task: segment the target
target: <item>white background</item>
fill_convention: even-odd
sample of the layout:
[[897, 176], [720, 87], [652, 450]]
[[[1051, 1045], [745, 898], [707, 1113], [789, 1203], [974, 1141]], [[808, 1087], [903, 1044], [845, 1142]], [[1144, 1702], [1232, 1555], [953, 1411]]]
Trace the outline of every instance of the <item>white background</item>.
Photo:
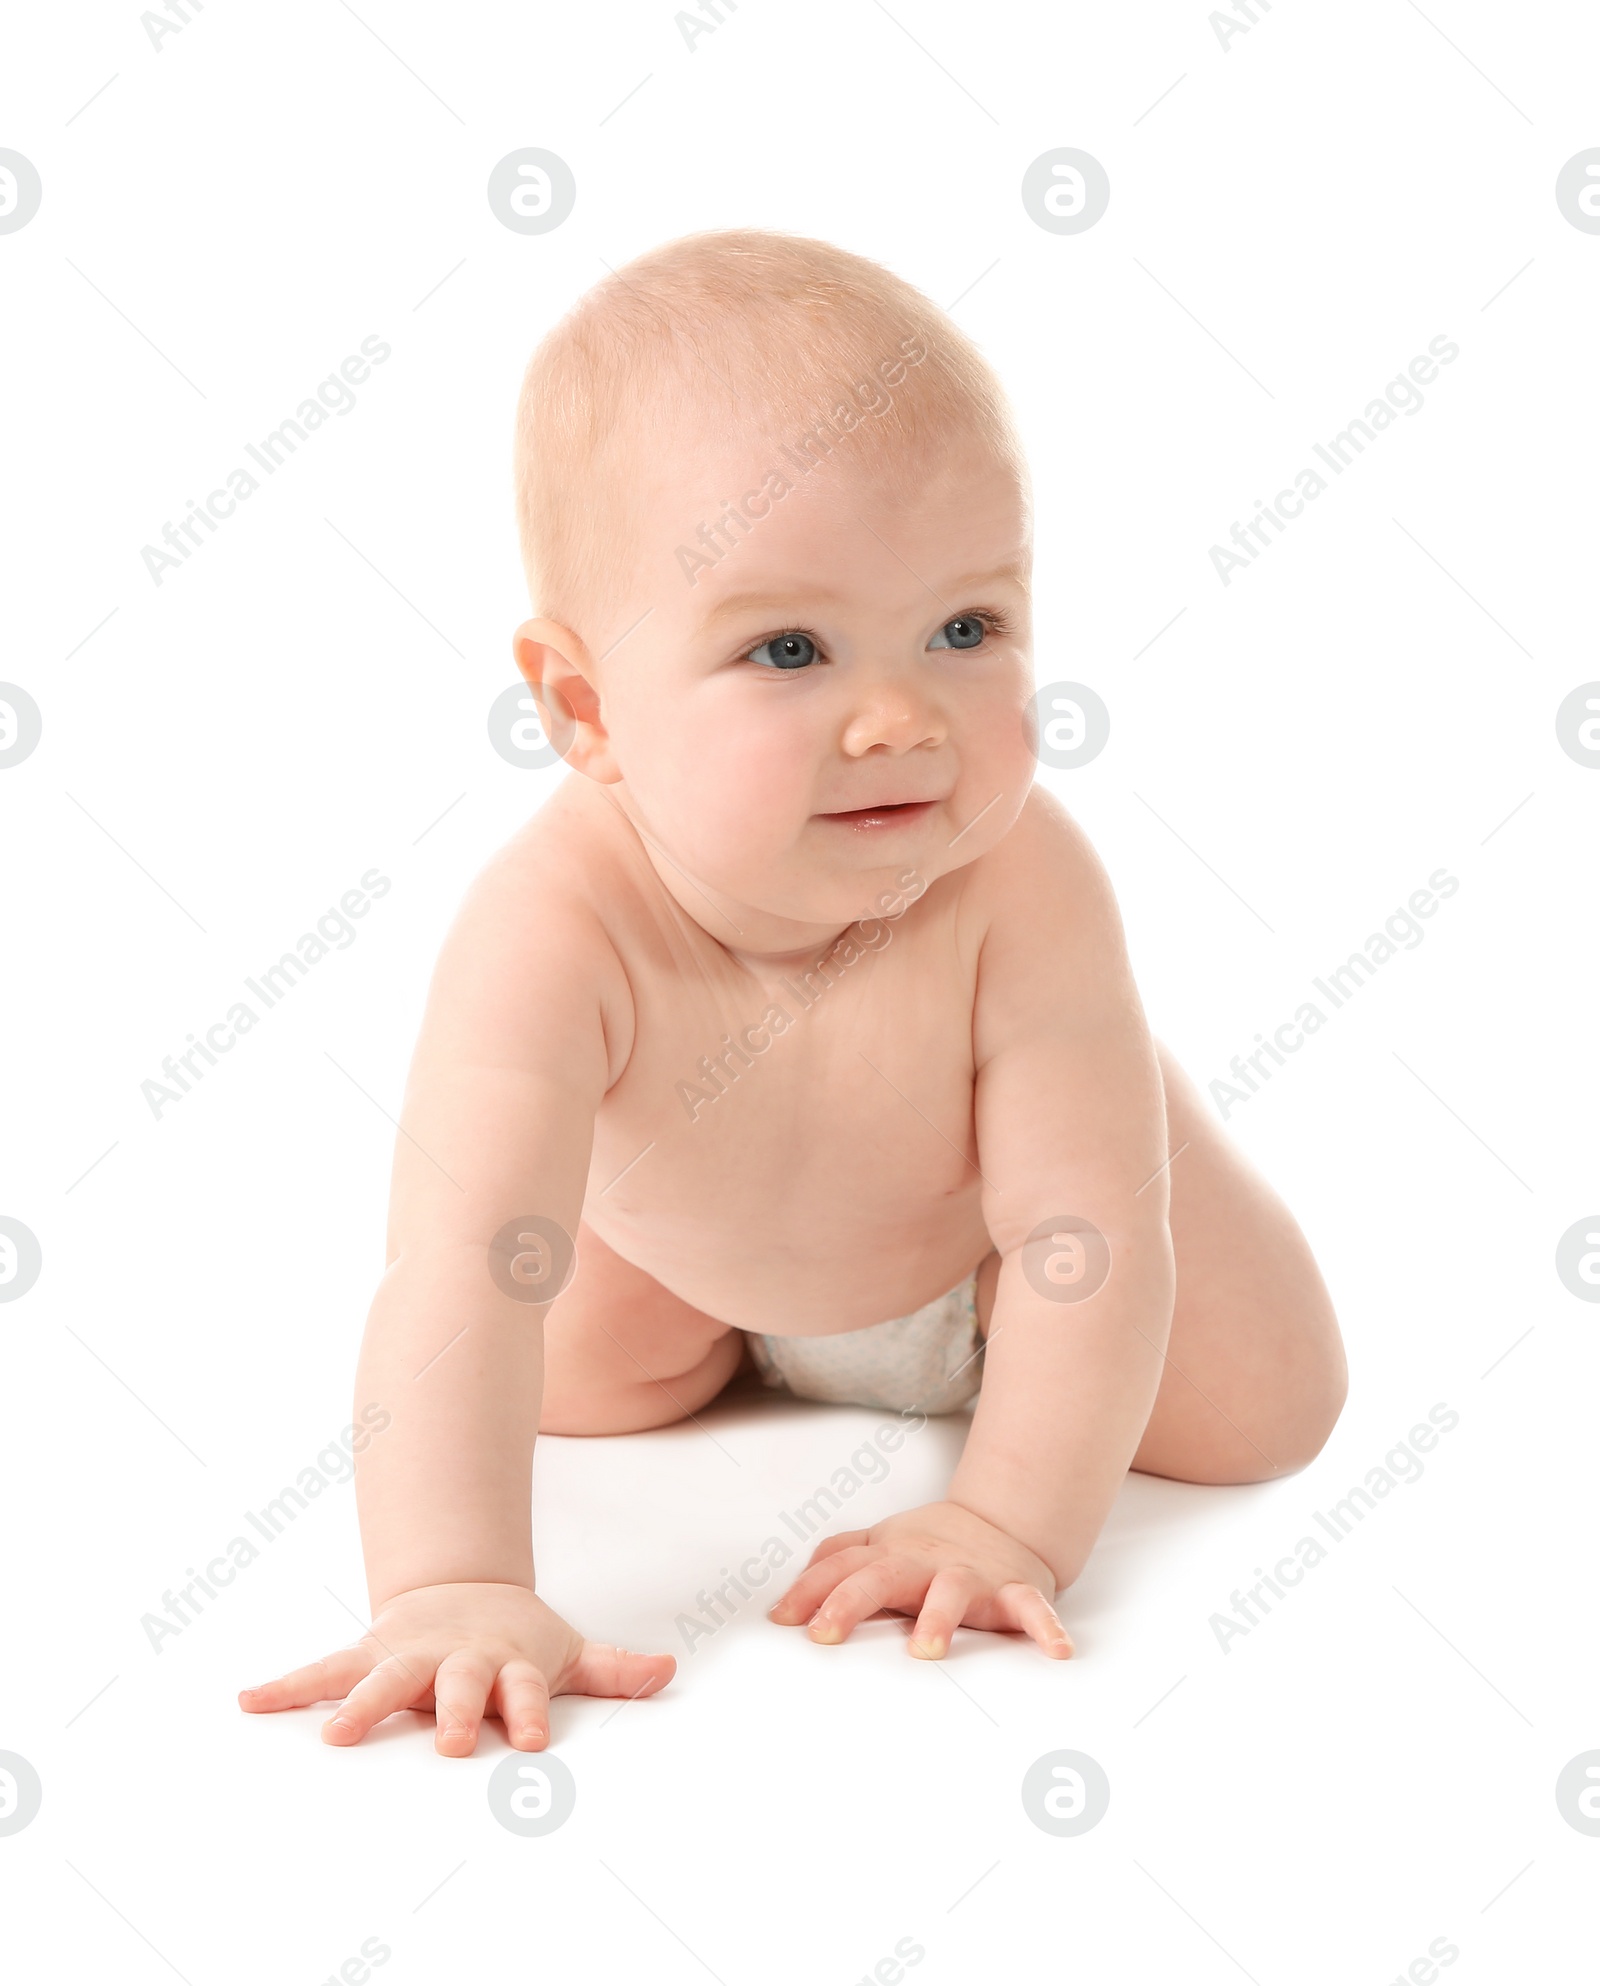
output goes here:
[[[0, 1209], [40, 1237], [41, 1279], [0, 1317], [5, 1638], [0, 1743], [39, 1770], [43, 1810], [0, 1847], [7, 1972], [16, 1979], [316, 1983], [377, 1937], [387, 1982], [571, 1976], [849, 1984], [910, 1937], [927, 1955], [906, 1977], [1384, 1983], [1447, 1938], [1456, 1982], [1580, 1976], [1600, 1847], [1557, 1813], [1557, 1771], [1596, 1746], [1592, 1545], [1596, 1312], [1557, 1280], [1556, 1241], [1595, 1209], [1595, 772], [1558, 748], [1556, 706], [1600, 671], [1593, 631], [1596, 236], [1557, 211], [1556, 172], [1599, 138], [1600, 23], [1589, 9], [1394, 0], [1352, 11], [1282, 0], [1224, 50], [1202, 4], [1068, 9], [748, 0], [690, 51], [669, 7], [208, 6], [155, 49], [133, 3], [18, 10], [7, 25], [0, 142], [34, 161], [44, 204], [0, 249], [4, 346], [4, 666], [44, 712], [39, 749], [0, 777], [5, 987]], [[603, 269], [688, 230], [740, 224], [818, 235], [881, 260], [955, 312], [1013, 394], [1037, 477], [1039, 680], [1088, 682], [1112, 709], [1112, 742], [1088, 769], [1050, 776], [1113, 874], [1151, 1022], [1205, 1087], [1443, 865], [1460, 891], [1228, 1126], [1294, 1207], [1325, 1269], [1351, 1348], [1351, 1403], [1317, 1463], [1273, 1486], [1209, 1491], [1134, 1477], [1064, 1614], [1080, 1645], [1070, 1665], [969, 1630], [942, 1666], [909, 1661], [899, 1618], [822, 1650], [748, 1609], [690, 1656], [673, 1618], [848, 1456], [882, 1415], [734, 1398], [694, 1425], [613, 1441], [541, 1440], [534, 1483], [541, 1587], [589, 1635], [680, 1654], [675, 1682], [649, 1702], [557, 1701], [553, 1736], [580, 1789], [574, 1818], [545, 1840], [507, 1834], [485, 1802], [499, 1727], [466, 1763], [433, 1756], [430, 1720], [401, 1716], [353, 1752], [318, 1743], [323, 1711], [247, 1719], [233, 1692], [355, 1635], [364, 1592], [351, 1496], [334, 1487], [159, 1654], [139, 1622], [338, 1434], [381, 1249], [391, 1126], [434, 952], [467, 881], [560, 777], [503, 764], [484, 731], [525, 603], [510, 506], [510, 415], [527, 353]], [[374, 865], [394, 886], [339, 950], [159, 1122], [139, 1089]], [[157, 588], [139, 554], [372, 333], [393, 353], [330, 424]], [[1208, 1621], [1440, 1401], [1460, 1425], [1270, 1617], [1223, 1652]], [[1283, 536], [1224, 588], [1207, 554], [1442, 333], [1461, 356]], [[1110, 1776], [1110, 1813], [1079, 1839], [1041, 1833], [1021, 1808], [1023, 1771], [1053, 1749], [1085, 1750]], [[484, 197], [496, 161], [534, 144], [571, 164], [578, 205], [548, 236], [509, 232]], [[1022, 208], [1024, 169], [1064, 144], [1104, 162], [1112, 202], [1087, 234], [1046, 233]], [[963, 1426], [946, 1418], [909, 1445], [851, 1525], [940, 1494]]]

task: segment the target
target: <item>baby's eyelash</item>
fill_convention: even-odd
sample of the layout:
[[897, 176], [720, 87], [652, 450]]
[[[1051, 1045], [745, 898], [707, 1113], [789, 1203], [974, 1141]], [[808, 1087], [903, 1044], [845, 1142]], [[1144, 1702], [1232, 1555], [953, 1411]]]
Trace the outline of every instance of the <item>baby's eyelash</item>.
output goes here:
[[1013, 631], [1011, 621], [1003, 611], [997, 608], [975, 608], [951, 618], [977, 619], [984, 624], [988, 633], [1001, 636], [1008, 635]]
[[[1013, 633], [1013, 624], [1009, 616], [1001, 609], [992, 606], [964, 610], [948, 618], [978, 620], [985, 626], [986, 635], [1004, 637]], [[824, 652], [824, 641], [813, 629], [797, 624], [791, 624], [766, 634], [748, 645], [740, 654], [739, 660], [749, 660], [754, 651], [791, 634], [803, 635], [812, 642], [819, 654]]]
[[746, 661], [754, 651], [789, 635], [800, 634], [810, 640], [820, 653], [823, 648], [822, 638], [814, 630], [797, 623], [792, 623], [764, 635], [746, 646], [738, 658]]

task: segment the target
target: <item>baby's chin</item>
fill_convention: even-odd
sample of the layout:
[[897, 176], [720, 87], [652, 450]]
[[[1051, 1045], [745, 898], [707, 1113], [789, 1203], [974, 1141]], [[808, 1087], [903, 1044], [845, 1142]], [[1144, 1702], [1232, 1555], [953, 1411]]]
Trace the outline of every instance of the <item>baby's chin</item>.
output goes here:
[[920, 862], [914, 857], [854, 866], [790, 862], [779, 872], [761, 876], [746, 874], [725, 891], [727, 896], [763, 917], [801, 929], [838, 930], [858, 921], [897, 917], [953, 864], [948, 860], [936, 864], [927, 856]]
[[896, 916], [943, 875], [983, 852], [978, 835], [953, 847], [947, 802], [931, 802], [830, 814], [798, 814], [785, 821], [719, 809], [715, 818], [652, 820], [649, 842], [668, 870], [690, 884], [689, 904], [708, 903], [743, 928], [747, 916], [810, 930], [838, 930], [857, 920]]

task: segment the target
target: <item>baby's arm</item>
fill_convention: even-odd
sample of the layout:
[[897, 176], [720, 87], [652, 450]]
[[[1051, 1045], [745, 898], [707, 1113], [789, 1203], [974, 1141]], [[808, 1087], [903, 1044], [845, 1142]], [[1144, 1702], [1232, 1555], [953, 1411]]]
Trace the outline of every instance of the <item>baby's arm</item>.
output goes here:
[[[1062, 1589], [1078, 1578], [1132, 1460], [1154, 1405], [1173, 1315], [1176, 1278], [1169, 1230], [1166, 1119], [1159, 1063], [1136, 989], [1110, 880], [1086, 838], [1061, 809], [1051, 805], [1034, 817], [1028, 859], [1011, 872], [984, 947], [978, 1012], [976, 1113], [986, 1224], [1002, 1259], [978, 1405], [949, 1497], [1038, 1552]], [[1030, 1237], [1064, 1218], [1087, 1220], [1109, 1246], [1109, 1274], [1094, 1294], [1077, 1301], [1067, 1251]], [[1087, 1288], [1099, 1273], [1092, 1240], [1084, 1251]]]
[[409, 1079], [394, 1160], [386, 1269], [371, 1308], [357, 1379], [357, 1407], [380, 1405], [390, 1421], [358, 1457], [356, 1484], [374, 1625], [362, 1642], [240, 1698], [246, 1710], [271, 1710], [344, 1696], [323, 1732], [329, 1743], [352, 1743], [393, 1710], [437, 1704], [436, 1749], [461, 1756], [472, 1751], [486, 1706], [502, 1715], [512, 1744], [536, 1750], [548, 1742], [548, 1697], [565, 1689], [603, 1695], [643, 1693], [671, 1678], [675, 1662], [590, 1644], [535, 1596], [529, 1483], [543, 1382], [543, 1304], [506, 1295], [489, 1273], [489, 1241], [509, 1222], [535, 1215], [577, 1236], [596, 1111], [632, 1029], [627, 985], [598, 921], [540, 874], [521, 843], [496, 860], [470, 893], [442, 949]]
[[[826, 1540], [773, 1618], [798, 1622], [821, 1603], [813, 1637], [834, 1641], [882, 1606], [917, 1614], [912, 1653], [942, 1655], [957, 1624], [1025, 1630], [1057, 1657], [1071, 1652], [1049, 1597], [1077, 1579], [1134, 1455], [1157, 1395], [1176, 1288], [1167, 1214], [1165, 1111], [1159, 1065], [1138, 997], [1109, 880], [1084, 835], [1056, 804], [1035, 791], [991, 884], [975, 1015], [976, 1125], [986, 1227], [1003, 1258], [973, 1423], [946, 1502], [898, 1515], [869, 1530]], [[1072, 1264], [1029, 1238], [1067, 1216], [1090, 1222], [1109, 1243], [1110, 1277], [1084, 1301], [1053, 1300]]]

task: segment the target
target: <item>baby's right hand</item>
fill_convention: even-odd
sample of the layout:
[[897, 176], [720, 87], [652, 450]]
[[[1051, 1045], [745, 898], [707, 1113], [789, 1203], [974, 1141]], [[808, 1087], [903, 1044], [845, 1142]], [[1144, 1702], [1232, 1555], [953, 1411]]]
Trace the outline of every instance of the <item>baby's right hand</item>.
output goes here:
[[340, 1706], [321, 1731], [325, 1743], [352, 1745], [387, 1716], [405, 1708], [436, 1710], [435, 1751], [452, 1757], [472, 1754], [484, 1714], [500, 1715], [510, 1744], [516, 1749], [541, 1750], [549, 1744], [549, 1698], [564, 1693], [627, 1697], [654, 1693], [674, 1675], [677, 1661], [669, 1654], [644, 1655], [585, 1640], [529, 1589], [507, 1584], [459, 1583], [402, 1591], [386, 1603], [361, 1642], [238, 1696], [241, 1709], [256, 1713], [298, 1708], [342, 1694]]

